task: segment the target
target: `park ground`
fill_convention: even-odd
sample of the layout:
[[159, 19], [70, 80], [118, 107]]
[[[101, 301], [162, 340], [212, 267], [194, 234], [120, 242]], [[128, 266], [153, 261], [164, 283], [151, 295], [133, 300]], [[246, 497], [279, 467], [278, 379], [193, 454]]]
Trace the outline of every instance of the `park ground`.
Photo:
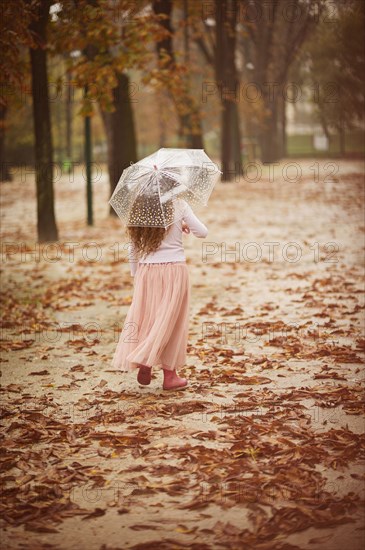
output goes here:
[[205, 241], [184, 235], [191, 282], [191, 314], [187, 364], [178, 373], [189, 378], [190, 388], [176, 393], [162, 392], [162, 373], [155, 368], [151, 385], [139, 388], [134, 373], [123, 374], [111, 368], [111, 359], [134, 291], [126, 257], [126, 241], [120, 220], [108, 215], [109, 190], [104, 167], [94, 186], [94, 226], [86, 226], [86, 185], [79, 171], [73, 177], [63, 174], [54, 185], [59, 242], [52, 245], [36, 245], [35, 183], [31, 174], [19, 171], [12, 182], [1, 184], [2, 276], [1, 394], [2, 398], [2, 548], [76, 550], [156, 549], [335, 550], [364, 548], [364, 311], [364, 166], [361, 161], [289, 160], [258, 175], [253, 167], [241, 181], [217, 184], [207, 207], [196, 211], [210, 231]]

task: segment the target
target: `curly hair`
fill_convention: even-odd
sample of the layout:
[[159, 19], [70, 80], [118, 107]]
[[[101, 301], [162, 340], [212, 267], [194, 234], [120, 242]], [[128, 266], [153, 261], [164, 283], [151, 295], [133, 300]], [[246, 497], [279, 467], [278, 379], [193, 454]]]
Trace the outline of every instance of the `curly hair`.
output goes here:
[[[158, 249], [167, 232], [171, 229], [171, 224], [168, 228], [157, 226], [139, 226], [127, 225], [126, 230], [127, 237], [134, 245], [136, 255], [141, 259]], [[130, 214], [130, 219], [135, 218], [136, 214], [142, 211], [152, 210], [154, 214], [154, 221], [163, 223], [164, 217], [172, 219], [174, 211], [172, 200], [164, 204], [162, 210], [160, 204], [154, 199], [149, 198], [145, 196], [139, 196], [134, 202]]]

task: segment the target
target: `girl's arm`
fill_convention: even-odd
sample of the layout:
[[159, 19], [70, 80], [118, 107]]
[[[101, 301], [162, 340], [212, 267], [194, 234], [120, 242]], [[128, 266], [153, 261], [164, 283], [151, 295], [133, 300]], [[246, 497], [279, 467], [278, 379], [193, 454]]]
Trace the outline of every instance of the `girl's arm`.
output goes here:
[[204, 238], [208, 235], [208, 230], [206, 226], [199, 220], [192, 210], [189, 204], [186, 203], [182, 219], [186, 224], [190, 230], [196, 237], [200, 238]]

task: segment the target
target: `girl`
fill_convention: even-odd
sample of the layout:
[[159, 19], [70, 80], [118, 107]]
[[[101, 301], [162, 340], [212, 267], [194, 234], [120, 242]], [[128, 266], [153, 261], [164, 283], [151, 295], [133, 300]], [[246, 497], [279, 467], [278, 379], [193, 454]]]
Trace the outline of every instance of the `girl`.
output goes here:
[[[188, 385], [187, 380], [178, 376], [176, 370], [185, 364], [187, 343], [190, 300], [190, 284], [182, 240], [182, 232], [188, 233], [192, 232], [196, 237], [205, 238], [208, 232], [206, 226], [196, 217], [191, 208], [185, 200], [179, 198], [164, 205], [162, 216], [174, 221], [166, 230], [162, 227], [147, 227], [127, 226], [127, 232], [131, 244], [129, 254], [131, 273], [134, 278], [134, 290], [132, 302], [112, 360], [112, 366], [125, 372], [138, 369], [137, 381], [143, 385], [149, 385], [151, 380], [151, 368], [155, 366], [162, 367], [164, 376], [163, 390], [185, 389]], [[133, 208], [148, 209], [156, 214], [156, 202], [142, 196], [134, 203]]]

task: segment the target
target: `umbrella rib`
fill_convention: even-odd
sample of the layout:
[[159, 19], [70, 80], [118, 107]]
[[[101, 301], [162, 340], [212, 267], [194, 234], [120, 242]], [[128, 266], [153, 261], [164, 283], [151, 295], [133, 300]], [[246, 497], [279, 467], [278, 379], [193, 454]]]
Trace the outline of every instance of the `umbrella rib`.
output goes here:
[[155, 176], [157, 181], [157, 185], [158, 191], [160, 202], [162, 215], [164, 222], [164, 227], [166, 230], [166, 222], [163, 210], [161, 199], [161, 197], [159, 183], [158, 178], [156, 173]]

